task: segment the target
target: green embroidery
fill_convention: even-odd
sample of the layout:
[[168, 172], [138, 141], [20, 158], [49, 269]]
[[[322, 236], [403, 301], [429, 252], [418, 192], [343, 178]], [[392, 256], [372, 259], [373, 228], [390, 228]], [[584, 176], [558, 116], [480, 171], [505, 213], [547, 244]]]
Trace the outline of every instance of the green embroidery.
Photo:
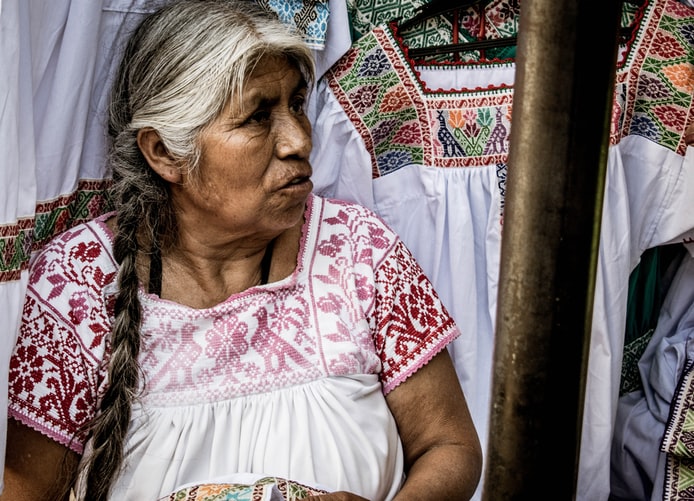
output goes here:
[[37, 204], [35, 218], [21, 220], [14, 224], [0, 226], [0, 283], [19, 279], [21, 271], [26, 268], [32, 252], [37, 250], [55, 236], [79, 223], [92, 219], [112, 209], [107, 190], [111, 181], [105, 180], [97, 181], [82, 181], [75, 192], [53, 201]]

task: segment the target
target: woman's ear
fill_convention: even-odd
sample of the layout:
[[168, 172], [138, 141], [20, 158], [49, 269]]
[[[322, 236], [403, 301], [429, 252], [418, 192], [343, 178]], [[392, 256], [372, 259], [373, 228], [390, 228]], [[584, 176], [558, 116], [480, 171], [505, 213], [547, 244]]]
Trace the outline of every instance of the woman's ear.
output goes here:
[[138, 145], [146, 160], [152, 169], [161, 177], [165, 180], [171, 183], [180, 183], [182, 180], [182, 175], [177, 162], [171, 156], [162, 141], [157, 131], [149, 126], [138, 131], [137, 139]]

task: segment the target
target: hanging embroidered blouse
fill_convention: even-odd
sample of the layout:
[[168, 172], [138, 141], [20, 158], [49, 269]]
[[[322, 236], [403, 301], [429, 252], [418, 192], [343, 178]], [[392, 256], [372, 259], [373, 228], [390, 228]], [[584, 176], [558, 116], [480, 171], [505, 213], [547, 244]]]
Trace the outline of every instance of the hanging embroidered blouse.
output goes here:
[[493, 321], [496, 304], [496, 273], [499, 263], [500, 241], [513, 90], [514, 66], [512, 62], [483, 65], [413, 67], [398, 40], [397, 24], [379, 27], [361, 38], [319, 83], [315, 98], [321, 111], [314, 123], [314, 184], [317, 191], [334, 197], [352, 199], [372, 208], [397, 231], [421, 263], [465, 333], [450, 347], [480, 438], [486, 440], [493, 340]]
[[[464, 333], [449, 347], [482, 442], [486, 449], [501, 231], [513, 95], [514, 63], [416, 65], [408, 58], [396, 23], [379, 26], [355, 42], [318, 84], [312, 160], [316, 190], [322, 194], [357, 201], [374, 209], [402, 238], [421, 264]], [[619, 387], [629, 274], [646, 248], [684, 240], [694, 230], [694, 214], [690, 206], [694, 196], [694, 156], [686, 151], [681, 137], [691, 118], [692, 75], [691, 10], [676, 0], [647, 0], [640, 8], [626, 7], [625, 18], [636, 24], [620, 53], [607, 170], [579, 470], [578, 500], [606, 499], [609, 492], [609, 451]]]
[[694, 197], [694, 150], [686, 147], [683, 138], [687, 126], [692, 123], [692, 94], [694, 90], [694, 47], [692, 33], [692, 10], [676, 0], [650, 0], [632, 11], [634, 28], [630, 39], [621, 48], [618, 61], [611, 138], [608, 160], [593, 318], [578, 486], [578, 499], [605, 499], [609, 490], [609, 466], [610, 446], [615, 427], [625, 328], [629, 273], [634, 269], [644, 251], [662, 245], [686, 241], [693, 236], [694, 218], [691, 208]]
[[[411, 48], [421, 48], [453, 43], [489, 39], [495, 39], [516, 35], [518, 31], [520, 12], [520, 0], [488, 0], [469, 7], [460, 7], [457, 11], [451, 10], [438, 16], [429, 17], [424, 21], [410, 27], [405, 26], [399, 30], [406, 36], [407, 46]], [[395, 19], [404, 24], [415, 17], [421, 8], [432, 4], [426, 0], [412, 0], [408, 2], [379, 2], [371, 0], [352, 0], [347, 2], [352, 34], [354, 42], [376, 27]], [[486, 60], [511, 58], [515, 56], [515, 46], [508, 46], [488, 50], [485, 55]], [[468, 61], [476, 60], [480, 53], [464, 55]], [[433, 58], [438, 61], [446, 58]]]

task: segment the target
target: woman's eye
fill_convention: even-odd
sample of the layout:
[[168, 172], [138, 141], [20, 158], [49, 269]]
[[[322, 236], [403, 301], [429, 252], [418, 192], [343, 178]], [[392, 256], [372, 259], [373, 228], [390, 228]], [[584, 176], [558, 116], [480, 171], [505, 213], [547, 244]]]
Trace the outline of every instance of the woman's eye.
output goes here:
[[305, 98], [304, 96], [298, 96], [290, 103], [290, 107], [293, 112], [298, 114], [302, 114], [305, 110], [304, 111], [305, 101], [306, 103]]
[[270, 112], [265, 110], [259, 110], [250, 115], [250, 116], [248, 120], [249, 122], [254, 123], [264, 122], [268, 120], [270, 116]]

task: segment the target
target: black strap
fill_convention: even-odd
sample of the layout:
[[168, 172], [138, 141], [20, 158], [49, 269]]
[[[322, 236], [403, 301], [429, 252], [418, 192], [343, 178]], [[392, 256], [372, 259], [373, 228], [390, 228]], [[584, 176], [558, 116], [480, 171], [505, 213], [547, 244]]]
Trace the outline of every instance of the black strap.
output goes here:
[[261, 284], [266, 284], [268, 283], [271, 264], [274, 244], [274, 238], [267, 246], [261, 262]]
[[161, 250], [158, 245], [155, 245], [152, 251], [150, 260], [149, 279], [148, 290], [150, 294], [156, 294], [157, 296], [161, 296], [162, 280], [162, 263]]

